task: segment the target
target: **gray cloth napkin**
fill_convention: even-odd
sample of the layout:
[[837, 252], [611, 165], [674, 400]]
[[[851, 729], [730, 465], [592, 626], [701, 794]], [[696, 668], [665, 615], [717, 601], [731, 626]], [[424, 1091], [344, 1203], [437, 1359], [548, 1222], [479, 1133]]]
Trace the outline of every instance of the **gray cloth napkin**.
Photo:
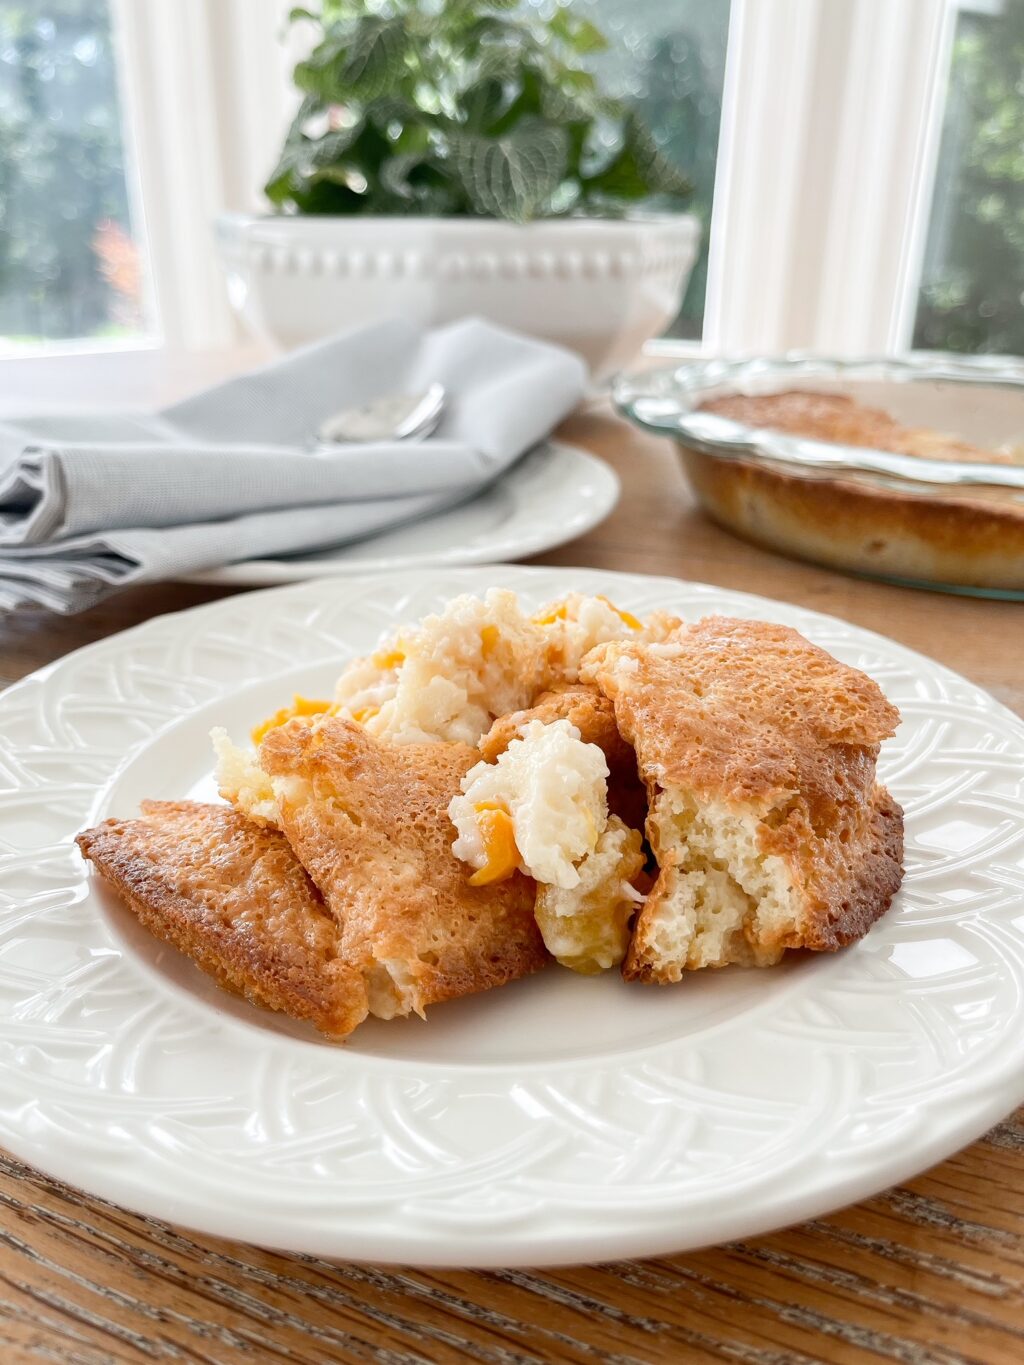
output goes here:
[[[238, 560], [313, 551], [363, 538], [463, 501], [499, 477], [578, 403], [585, 390], [584, 362], [561, 348], [517, 335], [481, 320], [467, 320], [428, 332], [405, 321], [391, 321], [339, 335], [154, 414], [90, 414], [27, 418], [0, 423], [0, 611], [35, 602], [63, 614], [81, 610], [118, 588], [203, 570]], [[426, 442], [347, 445], [327, 455], [311, 450], [311, 437], [323, 420], [339, 410], [388, 394], [420, 392], [436, 380], [449, 395], [441, 424]]]

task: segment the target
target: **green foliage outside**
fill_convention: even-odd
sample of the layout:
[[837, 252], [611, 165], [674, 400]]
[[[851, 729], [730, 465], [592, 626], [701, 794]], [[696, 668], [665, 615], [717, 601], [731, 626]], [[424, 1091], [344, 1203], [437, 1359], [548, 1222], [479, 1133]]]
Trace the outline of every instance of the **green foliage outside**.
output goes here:
[[52, 338], [89, 336], [138, 328], [138, 265], [131, 242], [114, 62], [106, 4], [90, 0], [47, 0], [46, 4], [0, 0], [0, 337]]
[[606, 47], [606, 39], [592, 21], [574, 9], [556, 8], [546, 14], [505, 0], [325, 0], [321, 12], [297, 9], [292, 14], [318, 24], [319, 40], [310, 57], [296, 66], [295, 81], [305, 96], [265, 190], [273, 204], [306, 213], [463, 215], [495, 217], [519, 222], [577, 212], [607, 213], [656, 196], [685, 197], [691, 186], [679, 168], [663, 154], [636, 109], [602, 91], [586, 60]]
[[924, 268], [922, 295], [913, 338], [915, 348], [1024, 355], [1024, 0], [1007, 0], [1002, 14], [961, 14], [955, 42], [950, 93], [944, 125], [935, 199]]
[[648, 73], [643, 108], [666, 156], [678, 164], [685, 165], [695, 187], [688, 208], [700, 219], [703, 229], [701, 249], [691, 275], [680, 316], [669, 330], [671, 335], [699, 339], [702, 329], [707, 282], [708, 245], [721, 113], [721, 81], [709, 70], [700, 45], [686, 32], [674, 37], [666, 36], [659, 40]]
[[671, 336], [699, 338], [702, 332], [706, 287], [708, 242], [716, 167], [730, 7], [729, 0], [571, 0], [574, 9], [600, 22], [609, 39], [609, 49], [589, 59], [589, 65], [612, 93], [640, 108], [658, 144], [670, 161], [682, 168], [694, 187], [686, 206], [703, 224], [701, 247], [678, 318], [668, 330]]

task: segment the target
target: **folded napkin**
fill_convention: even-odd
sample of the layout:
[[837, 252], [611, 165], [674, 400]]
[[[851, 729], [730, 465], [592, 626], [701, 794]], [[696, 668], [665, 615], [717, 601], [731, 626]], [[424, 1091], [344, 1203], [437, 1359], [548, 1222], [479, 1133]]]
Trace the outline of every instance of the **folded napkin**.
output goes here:
[[[360, 539], [467, 499], [495, 480], [575, 406], [584, 392], [586, 371], [581, 359], [558, 347], [519, 336], [477, 319], [429, 331], [397, 320], [342, 334], [151, 415], [113, 414], [26, 418], [0, 423], [0, 611], [33, 602], [65, 614], [81, 610], [118, 588], [189, 573], [244, 559], [313, 551]], [[427, 441], [346, 445], [326, 454], [312, 448], [313, 433], [336, 411], [388, 395], [421, 392], [432, 382], [444, 384], [448, 398], [440, 426]]]

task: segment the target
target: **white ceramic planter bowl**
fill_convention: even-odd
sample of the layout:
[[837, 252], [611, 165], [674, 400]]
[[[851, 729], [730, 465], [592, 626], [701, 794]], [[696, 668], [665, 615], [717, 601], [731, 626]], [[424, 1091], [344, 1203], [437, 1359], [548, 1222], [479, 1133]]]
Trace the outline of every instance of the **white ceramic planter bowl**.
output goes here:
[[232, 214], [218, 220], [218, 240], [231, 302], [257, 335], [287, 349], [342, 329], [394, 316], [404, 316], [431, 326], [473, 314], [531, 335], [559, 342], [581, 354], [596, 374], [606, 374], [630, 362], [645, 341], [661, 332], [677, 313], [699, 247], [700, 223], [688, 214], [623, 220], [559, 219], [518, 226], [494, 220], [397, 217], [253, 216]]

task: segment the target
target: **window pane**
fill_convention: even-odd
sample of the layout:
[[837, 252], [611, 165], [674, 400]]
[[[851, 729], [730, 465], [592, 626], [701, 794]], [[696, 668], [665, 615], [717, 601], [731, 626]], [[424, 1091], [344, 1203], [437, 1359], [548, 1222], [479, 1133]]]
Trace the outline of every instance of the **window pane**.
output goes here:
[[[670, 337], [700, 338], [705, 302], [708, 240], [717, 153], [729, 15], [729, 0], [560, 0], [592, 20], [609, 39], [609, 49], [589, 59], [592, 69], [600, 75], [608, 92], [639, 106], [660, 146], [692, 181], [695, 190], [687, 206], [701, 220], [704, 230], [701, 248], [680, 315], [668, 330]], [[539, 8], [550, 11], [553, 0], [531, 0]]]
[[138, 235], [132, 225], [108, 0], [49, 0], [45, 7], [22, 0], [0, 0], [0, 346], [60, 339], [134, 338], [146, 333], [148, 324], [144, 270]]
[[990, 0], [958, 15], [948, 96], [913, 341], [916, 348], [1024, 354], [1024, 0]]
[[661, 147], [688, 176], [695, 188], [688, 206], [700, 219], [704, 228], [701, 249], [679, 317], [667, 331], [673, 337], [700, 338], [705, 304], [708, 241], [717, 155], [729, 14], [729, 0], [573, 0], [573, 8], [588, 12], [610, 40], [610, 49], [595, 59], [595, 68], [605, 74], [612, 92], [639, 105]]

